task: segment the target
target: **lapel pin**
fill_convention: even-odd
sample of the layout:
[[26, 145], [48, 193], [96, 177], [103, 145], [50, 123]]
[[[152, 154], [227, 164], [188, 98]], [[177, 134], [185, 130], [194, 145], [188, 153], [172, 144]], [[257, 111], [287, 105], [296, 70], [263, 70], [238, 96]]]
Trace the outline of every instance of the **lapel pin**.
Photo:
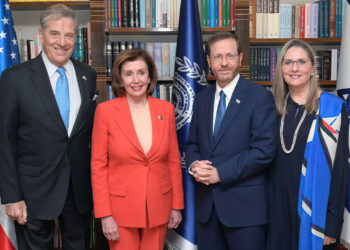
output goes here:
[[163, 120], [163, 117], [160, 115], [159, 114], [157, 118], [161, 120]]
[[82, 79], [86, 81], [87, 79], [85, 75], [84, 76], [83, 74]]
[[235, 100], [237, 104], [240, 104], [240, 101], [241, 100], [237, 99]]

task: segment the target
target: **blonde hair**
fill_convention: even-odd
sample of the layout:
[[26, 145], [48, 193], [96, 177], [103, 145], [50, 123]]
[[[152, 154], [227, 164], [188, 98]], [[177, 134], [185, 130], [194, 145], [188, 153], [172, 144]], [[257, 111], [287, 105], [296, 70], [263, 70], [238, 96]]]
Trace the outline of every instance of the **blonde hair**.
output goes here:
[[[287, 42], [282, 48], [277, 63], [273, 83], [273, 92], [275, 100], [277, 110], [280, 115], [284, 114], [285, 99], [289, 91], [287, 84], [283, 78], [282, 71], [282, 65], [284, 57], [289, 49], [293, 47], [297, 47], [303, 49], [306, 53], [308, 58], [311, 62], [313, 67], [314, 67], [316, 63], [316, 59], [313, 50], [310, 45], [306, 42], [298, 39], [294, 39]], [[308, 113], [316, 112], [319, 106], [319, 100], [318, 91], [320, 90], [319, 83], [315, 75], [312, 75], [310, 79], [310, 86], [305, 105], [305, 108]]]

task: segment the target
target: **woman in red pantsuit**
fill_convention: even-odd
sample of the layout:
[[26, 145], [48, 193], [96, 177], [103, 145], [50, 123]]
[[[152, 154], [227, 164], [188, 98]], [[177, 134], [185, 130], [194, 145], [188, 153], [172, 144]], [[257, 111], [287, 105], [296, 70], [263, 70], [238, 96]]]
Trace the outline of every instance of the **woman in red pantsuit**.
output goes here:
[[113, 91], [118, 97], [110, 101], [99, 104], [96, 110], [92, 138], [92, 155], [91, 168], [95, 216], [101, 219], [103, 232], [108, 240], [111, 249], [141, 249], [145, 250], [154, 249], [163, 249], [167, 228], [176, 228], [182, 219], [180, 210], [184, 208], [182, 179], [178, 145], [175, 126], [174, 110], [171, 103], [151, 97], [157, 82], [157, 72], [153, 60], [146, 51], [138, 49], [132, 49], [121, 52], [114, 64], [112, 87]]

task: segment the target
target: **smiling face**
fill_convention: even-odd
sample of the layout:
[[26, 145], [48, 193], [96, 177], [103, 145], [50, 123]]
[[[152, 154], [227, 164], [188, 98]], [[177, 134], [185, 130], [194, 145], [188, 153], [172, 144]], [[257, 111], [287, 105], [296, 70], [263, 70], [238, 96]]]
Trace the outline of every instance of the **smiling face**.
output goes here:
[[147, 65], [143, 59], [137, 59], [133, 61], [127, 61], [122, 65], [121, 70], [121, 76], [125, 90], [126, 96], [135, 100], [143, 100], [143, 98], [147, 98], [147, 88], [150, 81]]
[[47, 21], [46, 27], [44, 30], [40, 29], [39, 34], [43, 49], [49, 60], [49, 61], [59, 68], [68, 62], [73, 52], [76, 39], [75, 28], [75, 23], [73, 19], [67, 17], [63, 17], [57, 20], [51, 19]]
[[284, 79], [287, 84], [289, 89], [309, 89], [310, 85], [310, 78], [312, 77], [312, 73], [315, 69], [315, 65], [312, 64], [305, 50], [299, 47], [291, 47], [286, 53], [282, 62], [282, 74]]
[[208, 63], [212, 71], [216, 78], [218, 84], [222, 89], [235, 78], [238, 73], [238, 69], [241, 63], [243, 57], [242, 53], [238, 54], [237, 43], [234, 39], [229, 38], [227, 39], [220, 40], [213, 43], [210, 48], [210, 56], [207, 56]]

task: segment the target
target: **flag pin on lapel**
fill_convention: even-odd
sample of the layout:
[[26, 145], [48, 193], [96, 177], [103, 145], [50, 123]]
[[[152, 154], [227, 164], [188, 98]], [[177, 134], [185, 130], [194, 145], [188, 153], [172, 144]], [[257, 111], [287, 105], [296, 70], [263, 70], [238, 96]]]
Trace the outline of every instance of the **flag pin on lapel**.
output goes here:
[[235, 100], [237, 104], [240, 104], [240, 101], [241, 100], [237, 99]]
[[161, 120], [163, 120], [163, 117], [160, 115], [159, 114], [157, 118]]
[[84, 76], [83, 74], [82, 79], [86, 81], [87, 79], [85, 75]]

